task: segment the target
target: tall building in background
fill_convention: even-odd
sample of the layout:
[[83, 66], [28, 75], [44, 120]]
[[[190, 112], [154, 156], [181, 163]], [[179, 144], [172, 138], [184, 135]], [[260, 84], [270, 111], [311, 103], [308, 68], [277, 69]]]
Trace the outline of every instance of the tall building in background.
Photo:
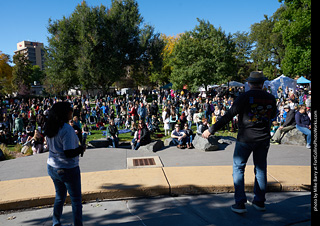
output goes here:
[[37, 42], [26, 41], [22, 41], [22, 42], [17, 43], [17, 50], [13, 52], [16, 54], [22, 54], [26, 56], [31, 62], [34, 65], [38, 65], [42, 71], [43, 69], [44, 71], [44, 56], [43, 43]]

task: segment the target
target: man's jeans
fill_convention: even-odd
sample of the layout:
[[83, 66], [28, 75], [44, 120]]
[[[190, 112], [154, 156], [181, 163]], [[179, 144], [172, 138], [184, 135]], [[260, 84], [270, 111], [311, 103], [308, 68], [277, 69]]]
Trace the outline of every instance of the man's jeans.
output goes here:
[[110, 140], [112, 144], [113, 148], [118, 148], [119, 142], [119, 138], [117, 137], [113, 137], [115, 138], [110, 137]]
[[304, 134], [307, 135], [307, 144], [310, 145], [311, 145], [311, 130], [305, 127], [303, 127], [296, 125], [296, 128]]
[[49, 175], [52, 179], [54, 183], [56, 193], [54, 205], [53, 216], [53, 225], [61, 225], [60, 220], [62, 213], [63, 207], [66, 197], [68, 190], [71, 200], [72, 204], [73, 220], [75, 226], [83, 225], [82, 222], [82, 206], [81, 187], [81, 183], [80, 170], [79, 166], [74, 168], [69, 169], [65, 169], [55, 168], [47, 164], [47, 170]]
[[172, 144], [175, 145], [184, 145], [186, 142], [186, 138], [184, 138], [179, 141], [178, 138], [172, 138]]
[[282, 128], [284, 129], [280, 129], [278, 128], [272, 138], [273, 141], [280, 143], [281, 140], [285, 133], [295, 128], [295, 126], [291, 125], [287, 126]]
[[140, 141], [138, 144], [137, 139], [133, 138], [132, 141], [132, 149], [134, 150], [138, 150], [140, 146]]
[[186, 139], [186, 143], [189, 144], [191, 144], [193, 141], [193, 136], [191, 135], [189, 136], [188, 136], [184, 139]]
[[247, 198], [244, 189], [244, 174], [247, 161], [251, 153], [253, 152], [254, 171], [255, 175], [254, 192], [254, 201], [261, 202], [265, 202], [265, 196], [267, 185], [267, 155], [270, 144], [270, 140], [266, 140], [266, 141], [251, 143], [236, 142], [233, 158], [233, 176], [235, 191], [235, 199], [236, 203], [243, 203], [247, 202]]

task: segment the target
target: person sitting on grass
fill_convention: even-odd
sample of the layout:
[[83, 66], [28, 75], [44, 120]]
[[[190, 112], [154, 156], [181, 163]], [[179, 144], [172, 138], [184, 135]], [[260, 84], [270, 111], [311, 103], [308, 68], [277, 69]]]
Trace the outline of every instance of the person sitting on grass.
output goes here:
[[197, 131], [198, 134], [203, 134], [203, 132], [209, 128], [208, 122], [206, 118], [202, 118], [202, 123], [199, 127]]
[[184, 132], [186, 135], [186, 144], [188, 149], [190, 149], [194, 148], [193, 143], [192, 145], [193, 137], [193, 132], [191, 128], [189, 130], [188, 125], [189, 124], [185, 124], [184, 127]]
[[31, 142], [32, 146], [33, 155], [34, 154], [36, 154], [43, 153], [44, 145], [44, 138], [41, 133], [37, 130], [35, 130], [35, 132]]
[[27, 138], [28, 138], [24, 132], [21, 133], [20, 131], [18, 134], [17, 143], [19, 144], [23, 144], [27, 142]]
[[138, 127], [138, 131], [137, 129], [135, 137], [132, 141], [132, 149], [137, 150], [139, 149], [139, 147], [150, 143], [151, 141], [150, 133], [145, 124], [142, 120], [139, 120]]
[[105, 125], [104, 124], [100, 119], [96, 124], [96, 128], [99, 130], [103, 130], [106, 129]]
[[171, 135], [172, 141], [174, 145], [177, 145], [177, 148], [181, 149], [185, 148], [186, 140], [187, 135], [186, 134], [184, 131], [180, 130], [180, 125], [178, 124], [175, 125], [175, 130], [172, 131]]
[[119, 115], [118, 114], [114, 120], [115, 121], [115, 125], [116, 125], [119, 130], [122, 123], [121, 119]]

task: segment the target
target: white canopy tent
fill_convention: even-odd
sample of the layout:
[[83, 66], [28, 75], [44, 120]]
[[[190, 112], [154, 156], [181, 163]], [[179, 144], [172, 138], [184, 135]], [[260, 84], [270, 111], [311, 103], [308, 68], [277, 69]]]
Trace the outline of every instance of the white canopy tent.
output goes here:
[[[204, 86], [200, 86], [198, 89], [199, 92], [205, 92], [206, 91]], [[215, 88], [220, 86], [218, 85], [208, 85], [207, 87], [208, 91], [210, 88]]]
[[[290, 89], [288, 90], [292, 89], [295, 93], [297, 82], [296, 80], [290, 78], [283, 75], [282, 75], [277, 78], [271, 81], [265, 81], [264, 83], [264, 87], [268, 88], [268, 86], [270, 86], [272, 93], [275, 97], [279, 97], [277, 95], [277, 91], [280, 86], [284, 91], [287, 86]], [[249, 89], [249, 87], [246, 81], [245, 90], [246, 91], [250, 90]]]
[[[241, 87], [245, 86], [245, 84], [235, 81], [230, 81], [229, 83], [229, 87]], [[225, 87], [228, 87], [228, 83], [224, 84], [221, 86]]]

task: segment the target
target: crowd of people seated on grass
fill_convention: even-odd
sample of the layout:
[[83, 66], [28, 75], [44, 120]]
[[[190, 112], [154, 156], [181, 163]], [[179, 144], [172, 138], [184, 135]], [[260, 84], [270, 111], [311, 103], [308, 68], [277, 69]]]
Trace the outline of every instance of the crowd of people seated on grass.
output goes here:
[[[244, 92], [244, 88], [226, 88], [220, 87], [209, 92], [205, 96], [185, 91], [179, 92], [173, 92], [169, 90], [151, 92], [147, 95], [138, 93], [122, 96], [113, 95], [89, 97], [84, 96], [55, 98], [46, 98], [42, 97], [32, 98], [0, 98], [0, 143], [7, 145], [19, 144], [32, 146], [34, 154], [46, 151], [46, 141], [42, 134], [49, 110], [56, 101], [69, 101], [73, 108], [73, 120], [69, 122], [74, 128], [82, 144], [86, 143], [87, 138], [92, 130], [105, 130], [114, 148], [119, 146], [119, 131], [128, 131], [132, 138], [131, 142], [134, 150], [151, 141], [152, 135], [159, 137], [172, 137], [179, 148], [193, 148], [192, 141], [194, 134], [202, 132], [216, 122], [229, 110], [237, 96]], [[278, 115], [270, 129], [273, 136], [272, 142], [280, 143], [284, 133], [291, 129], [296, 128], [307, 135], [307, 143], [310, 147], [310, 127], [311, 89], [298, 86], [296, 92], [279, 88], [277, 92], [278, 97]], [[236, 115], [230, 124], [226, 125], [225, 130], [236, 133], [238, 124]]]

